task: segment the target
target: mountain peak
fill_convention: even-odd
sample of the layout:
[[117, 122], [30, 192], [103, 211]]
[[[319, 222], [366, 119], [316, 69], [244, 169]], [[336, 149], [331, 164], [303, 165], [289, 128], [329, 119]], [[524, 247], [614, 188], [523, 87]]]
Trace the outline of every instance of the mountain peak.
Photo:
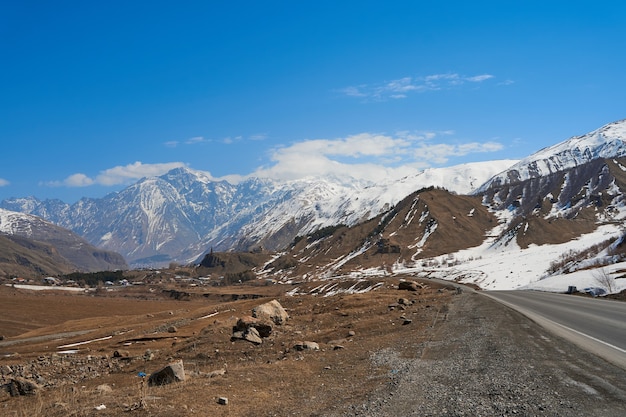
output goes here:
[[478, 194], [491, 187], [525, 181], [529, 179], [536, 178], [567, 170], [599, 158], [618, 158], [626, 155], [626, 119], [607, 124], [587, 134], [572, 137], [555, 145], [544, 148], [520, 161], [508, 169], [495, 176], [477, 190]]

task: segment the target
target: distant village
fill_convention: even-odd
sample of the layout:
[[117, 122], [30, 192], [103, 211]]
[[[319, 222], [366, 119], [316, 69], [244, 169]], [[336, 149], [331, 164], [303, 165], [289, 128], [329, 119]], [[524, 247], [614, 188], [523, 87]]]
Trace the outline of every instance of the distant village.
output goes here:
[[0, 277], [0, 283], [10, 286], [28, 286], [34, 289], [69, 289], [90, 291], [98, 289], [105, 289], [114, 290], [127, 287], [160, 284], [173, 284], [184, 287], [209, 286], [217, 286], [224, 285], [224, 276], [191, 277], [186, 271], [158, 270], [148, 270], [122, 271], [107, 271], [96, 273], [76, 273], [60, 277], [48, 276], [41, 278], [34, 278], [14, 277], [9, 279]]

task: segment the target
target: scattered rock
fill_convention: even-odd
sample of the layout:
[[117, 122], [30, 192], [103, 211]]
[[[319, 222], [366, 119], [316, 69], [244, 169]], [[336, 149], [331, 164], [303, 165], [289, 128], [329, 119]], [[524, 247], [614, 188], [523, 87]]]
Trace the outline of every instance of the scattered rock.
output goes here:
[[250, 327], [245, 330], [238, 330], [234, 331], [232, 335], [231, 340], [245, 340], [250, 342], [256, 345], [262, 344], [262, 340], [257, 329], [253, 327]]
[[281, 325], [285, 323], [289, 317], [287, 313], [277, 300], [273, 300], [269, 302], [258, 306], [253, 309], [252, 312], [253, 317], [257, 318], [261, 318], [266, 317], [276, 324]]
[[345, 339], [332, 340], [327, 343], [333, 350], [343, 349], [346, 342], [347, 344], [348, 340], [344, 338]]
[[399, 290], [418, 291], [418, 290], [423, 288], [423, 286], [413, 281], [401, 281], [398, 288]]
[[348, 337], [353, 337], [357, 334], [352, 330], [351, 329], [348, 333]]
[[155, 356], [153, 352], [149, 349], [147, 349], [144, 354], [143, 357], [143, 359], [147, 361], [151, 361], [153, 360]]
[[238, 331], [245, 331], [252, 327], [256, 329], [259, 333], [260, 337], [265, 338], [269, 337], [272, 331], [272, 324], [268, 320], [264, 320], [260, 319], [250, 316], [244, 316], [239, 318], [236, 325], [233, 330], [233, 332]]
[[320, 350], [319, 345], [319, 344], [315, 342], [308, 341], [300, 342], [300, 341], [295, 343], [294, 348], [298, 351], [310, 350], [311, 351], [316, 351]]
[[404, 298], [399, 298], [398, 301], [398, 305], [402, 305], [407, 306], [411, 305], [411, 303], [408, 299]]
[[22, 378], [13, 378], [7, 385], [7, 390], [12, 397], [21, 396], [32, 395], [36, 395], [41, 388], [39, 385], [32, 381]]
[[178, 361], [171, 363], [164, 368], [151, 374], [148, 380], [148, 385], [152, 386], [159, 385], [164, 385], [185, 380], [185, 373], [182, 359]]
[[226, 369], [223, 368], [221, 369], [210, 372], [207, 374], [206, 375], [207, 377], [212, 378], [219, 376], [222, 376], [226, 374]]
[[94, 410], [101, 411], [106, 409], [106, 405], [102, 404], [100, 405], [99, 405], [93, 408], [96, 409]]
[[113, 391], [111, 386], [107, 384], [102, 384], [96, 387], [96, 391], [100, 394], [105, 394], [112, 393], [112, 391]]
[[167, 332], [170, 333], [175, 333], [179, 330], [174, 326], [170, 326], [169, 328], [168, 326]]
[[398, 303], [388, 304], [389, 311], [390, 310], [392, 311], [397, 309], [400, 310], [406, 310], [406, 306]]
[[113, 357], [116, 358], [128, 358], [129, 356], [129, 352], [125, 350], [115, 350], [113, 353]]
[[228, 405], [228, 398], [226, 397], [219, 397], [218, 400], [218, 404], [223, 405]]

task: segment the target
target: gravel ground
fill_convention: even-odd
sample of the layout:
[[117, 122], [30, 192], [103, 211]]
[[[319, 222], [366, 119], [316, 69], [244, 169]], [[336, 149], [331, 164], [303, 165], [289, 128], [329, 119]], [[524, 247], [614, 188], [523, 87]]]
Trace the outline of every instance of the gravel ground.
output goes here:
[[359, 404], [344, 404], [341, 411], [334, 410], [324, 415], [347, 416], [510, 416], [626, 416], [626, 371], [612, 365], [547, 332], [520, 314], [478, 294], [467, 293], [458, 297], [428, 342], [419, 344], [406, 340], [406, 346], [374, 352], [370, 358], [375, 369], [388, 371], [386, 383], [370, 395], [366, 403]]

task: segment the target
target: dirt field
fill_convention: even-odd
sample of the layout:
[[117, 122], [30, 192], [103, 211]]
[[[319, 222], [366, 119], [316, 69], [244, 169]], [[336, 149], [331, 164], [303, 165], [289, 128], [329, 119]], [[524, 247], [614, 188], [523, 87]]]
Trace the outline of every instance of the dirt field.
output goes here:
[[[111, 416], [123, 414], [154, 416], [210, 415], [215, 416], [315, 415], [365, 401], [369, 393], [388, 382], [390, 370], [372, 365], [371, 354], [388, 346], [400, 347], [428, 340], [438, 326], [446, 320], [448, 306], [457, 294], [453, 289], [429, 282], [417, 292], [398, 290], [399, 279], [366, 281], [329, 282], [288, 285], [180, 288], [144, 287], [88, 295], [57, 292], [33, 292], [4, 287], [0, 289], [0, 334], [6, 337], [0, 343], [0, 385], [19, 377], [35, 382], [38, 389], [35, 395], [11, 397], [8, 393], [0, 393], [0, 414], [10, 416]], [[231, 338], [238, 318], [250, 315], [253, 308], [275, 298], [288, 311], [289, 319], [284, 325], [274, 325], [271, 334], [259, 345]], [[186, 381], [163, 386], [148, 387], [140, 373], [149, 374], [178, 359], [183, 359]], [[320, 350], [300, 351], [294, 346], [303, 341], [317, 342]], [[413, 358], [417, 352], [407, 348], [402, 354]], [[217, 404], [220, 397], [228, 398], [228, 405]]]

